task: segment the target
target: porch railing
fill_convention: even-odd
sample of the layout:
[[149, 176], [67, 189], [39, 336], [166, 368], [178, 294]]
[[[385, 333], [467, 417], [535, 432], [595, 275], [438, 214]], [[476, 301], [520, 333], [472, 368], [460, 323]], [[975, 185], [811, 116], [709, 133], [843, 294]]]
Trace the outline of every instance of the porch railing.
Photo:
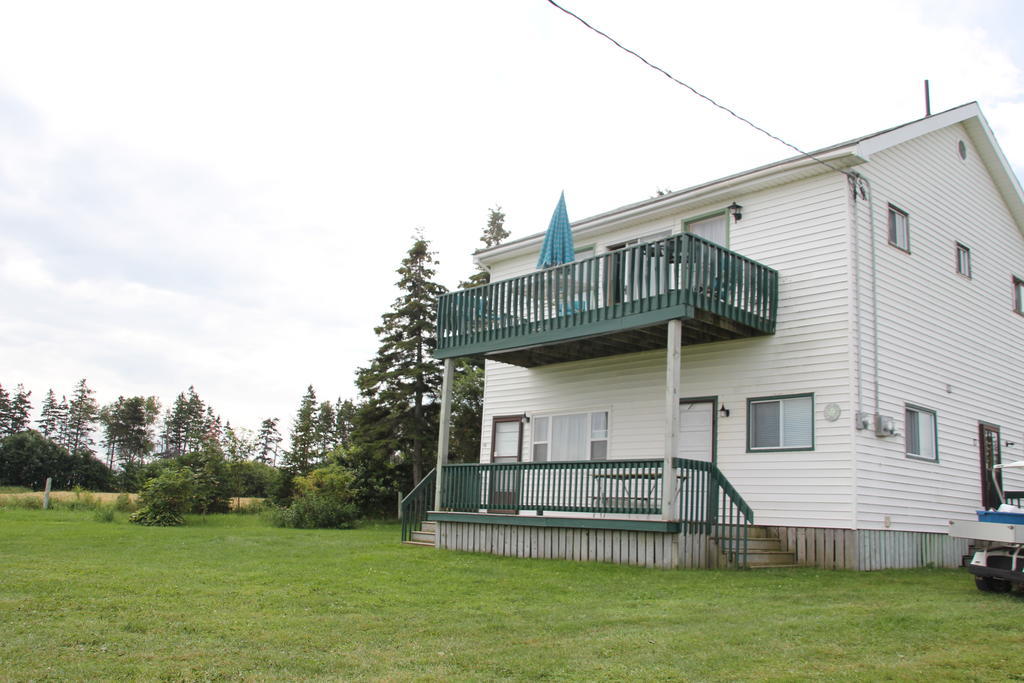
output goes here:
[[400, 511], [402, 527], [402, 542], [410, 540], [413, 531], [419, 531], [426, 518], [427, 512], [434, 509], [435, 495], [436, 470], [431, 470], [413, 489], [410, 493], [403, 498], [400, 505]]
[[[448, 464], [444, 468], [440, 510], [467, 512], [568, 512], [627, 515], [660, 515], [663, 497], [662, 459], [523, 463]], [[677, 458], [673, 460], [674, 475], [669, 495], [673, 500], [673, 516], [678, 515], [685, 533], [708, 535], [713, 538], [730, 566], [748, 567], [749, 528], [753, 523], [753, 511], [717, 467], [709, 462]]]
[[1016, 490], [1009, 490], [1004, 492], [1004, 501], [1009, 504], [1020, 506], [1024, 506], [1024, 491]]
[[766, 334], [774, 332], [777, 303], [778, 276], [776, 271], [698, 236], [688, 233], [632, 246], [571, 263], [443, 295], [438, 301], [437, 357], [447, 357], [465, 353], [510, 348], [533, 337], [570, 338], [578, 331], [582, 335], [610, 321], [636, 316], [648, 325], [657, 319], [659, 310], [665, 313], [664, 319], [679, 317], [679, 308], [688, 305], [714, 313]]
[[542, 513], [546, 511], [626, 514], [661, 514], [663, 460], [619, 460], [570, 462], [451, 464], [445, 466], [442, 484], [442, 509], [456, 511], [478, 511], [515, 512], [527, 510]]

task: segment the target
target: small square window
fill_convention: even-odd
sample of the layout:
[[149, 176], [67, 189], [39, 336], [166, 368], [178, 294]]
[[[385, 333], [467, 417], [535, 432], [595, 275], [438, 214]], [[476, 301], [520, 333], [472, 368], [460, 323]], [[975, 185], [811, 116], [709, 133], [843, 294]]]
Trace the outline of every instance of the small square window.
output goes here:
[[909, 219], [907, 213], [889, 204], [888, 223], [889, 221], [889, 243], [898, 248], [909, 253], [910, 251], [909, 236]]
[[970, 249], [963, 244], [957, 243], [956, 246], [956, 262], [958, 274], [965, 276], [963, 277], [971, 278], [971, 270]]
[[907, 456], [935, 461], [938, 457], [937, 448], [937, 427], [936, 412], [914, 406], [907, 405], [905, 411], [905, 429], [906, 435], [905, 452]]
[[754, 399], [748, 399], [748, 450], [813, 450], [813, 395], [800, 395], [800, 396]]
[[1019, 314], [1024, 315], [1024, 280], [1013, 276], [1014, 304], [1014, 310]]

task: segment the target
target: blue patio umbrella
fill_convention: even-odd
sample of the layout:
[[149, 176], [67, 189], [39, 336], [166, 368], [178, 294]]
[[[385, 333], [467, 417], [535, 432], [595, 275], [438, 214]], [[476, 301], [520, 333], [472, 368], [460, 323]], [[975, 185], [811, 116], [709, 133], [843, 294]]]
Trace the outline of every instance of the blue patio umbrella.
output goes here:
[[564, 192], [562, 192], [551, 219], [538, 260], [537, 268], [541, 269], [574, 261], [575, 257], [573, 239], [565, 205]]

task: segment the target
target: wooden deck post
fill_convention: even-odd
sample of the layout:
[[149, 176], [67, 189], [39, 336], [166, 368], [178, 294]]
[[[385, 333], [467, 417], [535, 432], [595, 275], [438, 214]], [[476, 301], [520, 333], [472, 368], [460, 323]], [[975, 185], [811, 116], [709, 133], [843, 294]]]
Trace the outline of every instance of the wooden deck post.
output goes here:
[[675, 518], [676, 483], [673, 460], [678, 454], [679, 424], [679, 393], [681, 365], [682, 320], [677, 319], [667, 322], [665, 420], [665, 444], [662, 487], [662, 520], [670, 521]]
[[435, 476], [435, 495], [434, 510], [441, 510], [441, 501], [443, 473], [443, 465], [447, 463], [448, 456], [452, 391], [455, 358], [445, 358], [443, 367], [439, 424], [436, 471]]

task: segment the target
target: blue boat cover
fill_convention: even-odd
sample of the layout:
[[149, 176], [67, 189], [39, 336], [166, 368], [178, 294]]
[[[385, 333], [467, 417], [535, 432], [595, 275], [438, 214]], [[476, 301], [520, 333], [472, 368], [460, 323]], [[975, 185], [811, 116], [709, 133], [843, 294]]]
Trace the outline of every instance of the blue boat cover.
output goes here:
[[572, 233], [567, 213], [564, 196], [564, 192], [562, 192], [548, 227], [536, 268], [541, 269], [574, 261], [575, 257]]

